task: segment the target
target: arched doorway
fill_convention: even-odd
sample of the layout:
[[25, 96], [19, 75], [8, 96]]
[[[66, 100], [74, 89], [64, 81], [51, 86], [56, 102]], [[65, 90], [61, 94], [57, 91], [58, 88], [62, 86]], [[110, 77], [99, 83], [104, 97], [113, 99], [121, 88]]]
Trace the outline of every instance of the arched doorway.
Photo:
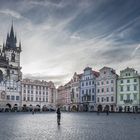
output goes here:
[[42, 111], [49, 111], [49, 110], [45, 104], [42, 108]]
[[74, 104], [71, 109], [71, 111], [77, 111], [77, 108]]
[[18, 105], [16, 104], [14, 104], [13, 109], [13, 111], [18, 111]]
[[102, 112], [102, 105], [98, 105], [98, 109], [97, 107], [98, 111], [98, 112]]
[[122, 112], [123, 109], [122, 106], [119, 106], [119, 112]]
[[40, 111], [40, 105], [36, 105], [36, 111]]
[[5, 112], [7, 112], [11, 111], [11, 104], [7, 103], [9, 104], [6, 104]]
[[23, 112], [28, 111], [27, 105], [25, 103], [22, 108], [22, 111], [25, 111]]
[[104, 111], [110, 111], [109, 106], [110, 105], [106, 105], [104, 109]]
[[94, 111], [94, 106], [92, 106], [94, 105], [90, 106], [90, 110], [91, 112]]

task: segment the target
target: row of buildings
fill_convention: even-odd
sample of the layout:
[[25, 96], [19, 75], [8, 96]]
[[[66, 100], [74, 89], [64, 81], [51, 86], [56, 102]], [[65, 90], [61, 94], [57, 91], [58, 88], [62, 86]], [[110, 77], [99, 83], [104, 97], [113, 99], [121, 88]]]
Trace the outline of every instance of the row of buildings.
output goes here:
[[6, 42], [2, 44], [4, 45], [0, 47], [0, 111], [19, 110], [26, 110], [24, 111], [35, 109], [41, 110], [40, 109], [44, 110], [55, 109], [56, 97], [56, 89], [54, 83], [50, 81], [50, 82], [35, 80], [26, 79], [22, 79], [22, 75], [20, 61], [21, 45], [20, 41], [18, 46], [17, 44], [17, 39], [14, 32], [13, 25], [11, 27], [10, 33], [7, 34]]
[[115, 70], [111, 68], [107, 67], [104, 67], [97, 72], [93, 70], [89, 67], [86, 67], [83, 72], [84, 73], [80, 74], [75, 73], [72, 78], [68, 83], [63, 86], [61, 86], [57, 89], [58, 103], [62, 106], [64, 110], [77, 111], [96, 111], [98, 110], [103, 111], [107, 109], [112, 112], [117, 111], [122, 112], [135, 112], [140, 111], [140, 76], [136, 70], [132, 68], [127, 68], [121, 71], [120, 70], [120, 75], [117, 75]]
[[63, 86], [56, 88], [53, 82], [49, 82], [36, 80], [26, 79], [22, 79], [22, 75], [20, 62], [21, 44], [17, 45], [17, 39], [14, 32], [13, 25], [11, 27], [10, 33], [7, 34], [7, 38], [5, 43], [0, 48], [0, 110], [26, 110], [24, 111], [35, 109], [41, 110], [45, 110], [56, 109], [57, 106], [60, 106], [63, 110], [70, 111], [96, 111], [98, 110], [103, 111], [107, 109], [111, 111], [119, 111], [130, 112], [128, 111], [137, 112], [140, 108], [140, 76], [136, 70], [132, 68], [127, 68], [121, 71], [120, 70], [120, 75], [117, 75], [114, 69], [108, 67], [104, 67], [97, 72], [91, 69], [93, 68], [87, 67], [84, 69], [83, 73], [79, 74], [75, 73], [70, 81]]

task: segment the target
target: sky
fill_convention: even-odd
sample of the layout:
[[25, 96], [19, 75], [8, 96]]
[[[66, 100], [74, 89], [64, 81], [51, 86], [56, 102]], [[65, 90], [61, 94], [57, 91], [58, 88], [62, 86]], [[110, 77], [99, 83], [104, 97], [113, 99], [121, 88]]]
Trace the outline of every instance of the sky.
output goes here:
[[84, 68], [88, 66], [93, 68], [93, 70], [99, 71], [102, 67], [107, 66], [115, 69], [117, 73], [127, 67], [132, 67], [140, 72], [140, 0], [0, 0], [0, 42], [1, 46], [6, 39], [6, 36], [10, 29], [12, 21], [14, 22], [14, 29], [17, 36], [17, 40], [21, 42], [22, 46], [21, 61], [22, 70], [23, 74], [23, 78], [40, 79], [40, 80], [53, 81], [57, 86], [63, 84], [64, 84], [70, 80], [75, 72], [82, 73]]

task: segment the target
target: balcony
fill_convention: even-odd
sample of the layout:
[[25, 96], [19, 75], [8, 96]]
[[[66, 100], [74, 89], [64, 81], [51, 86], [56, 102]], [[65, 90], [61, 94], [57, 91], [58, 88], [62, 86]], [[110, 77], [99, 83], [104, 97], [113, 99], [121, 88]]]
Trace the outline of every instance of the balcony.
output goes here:
[[129, 104], [127, 103], [132, 104], [133, 102], [133, 100], [131, 99], [127, 99], [129, 100], [123, 100], [125, 104]]

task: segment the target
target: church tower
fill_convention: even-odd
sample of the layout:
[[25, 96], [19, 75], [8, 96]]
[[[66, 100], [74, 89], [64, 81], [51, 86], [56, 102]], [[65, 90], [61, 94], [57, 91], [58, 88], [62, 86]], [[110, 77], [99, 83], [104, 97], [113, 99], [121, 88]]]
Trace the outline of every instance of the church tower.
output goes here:
[[18, 81], [21, 80], [21, 76], [20, 57], [21, 49], [21, 45], [20, 41], [18, 47], [17, 44], [17, 40], [16, 36], [14, 32], [13, 23], [12, 24], [11, 28], [10, 33], [7, 34], [7, 37], [6, 42], [7, 43], [3, 44], [3, 51], [6, 55], [6, 57], [9, 61], [9, 68], [7, 68], [7, 74], [8, 78], [14, 80], [14, 81]]
[[18, 46], [17, 44], [17, 40], [16, 36], [14, 32], [13, 23], [12, 23], [10, 31], [11, 32], [7, 34], [6, 42], [4, 43], [3, 44], [2, 49], [0, 49], [0, 95], [1, 93], [0, 100], [0, 108], [2, 107], [8, 109], [9, 111], [11, 110], [15, 111], [20, 109], [21, 105], [21, 84], [22, 76], [20, 62], [21, 44], [21, 42], [20, 41]]

